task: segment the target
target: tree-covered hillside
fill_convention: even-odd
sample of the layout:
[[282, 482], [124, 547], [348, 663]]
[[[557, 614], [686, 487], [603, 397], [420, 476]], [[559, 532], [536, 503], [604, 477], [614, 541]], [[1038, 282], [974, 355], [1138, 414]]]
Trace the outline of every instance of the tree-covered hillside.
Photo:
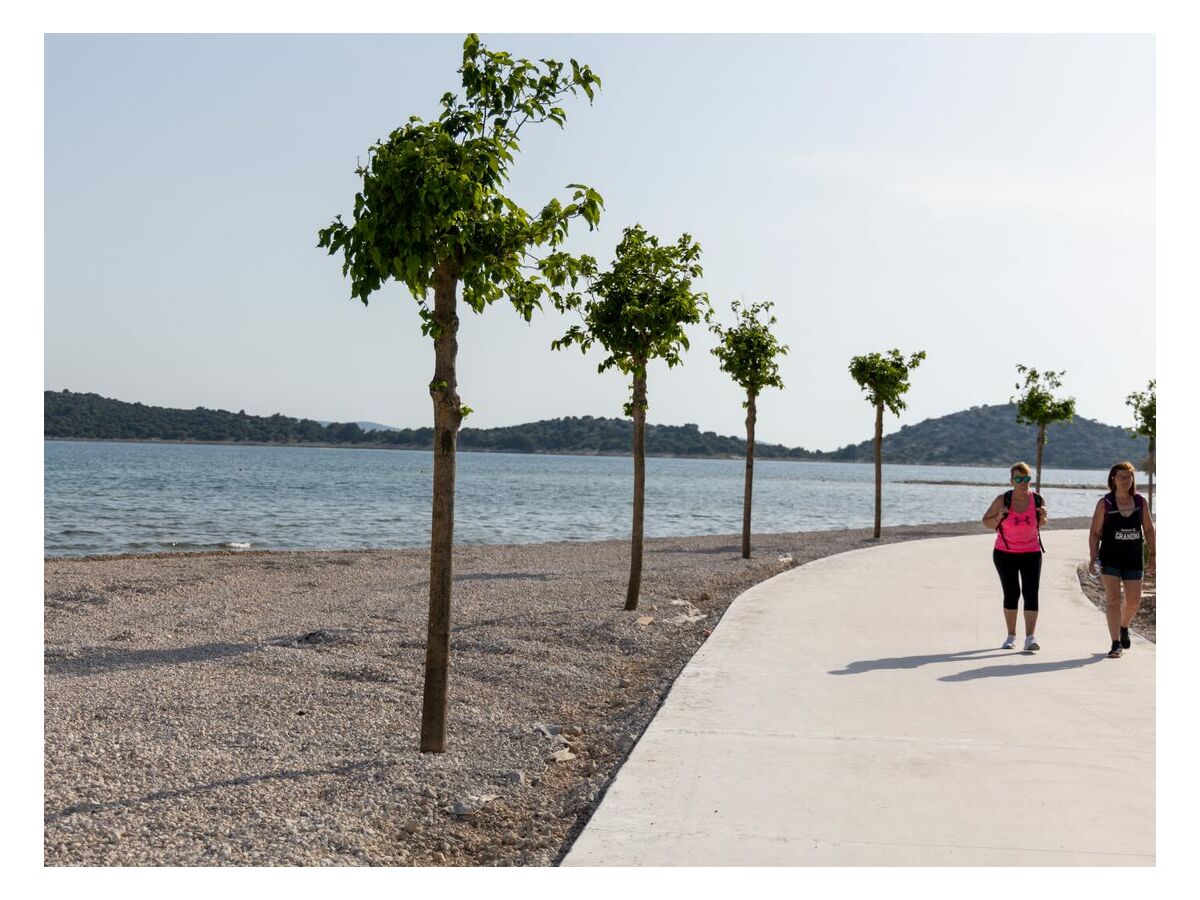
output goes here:
[[[44, 395], [44, 438], [240, 442], [300, 445], [310, 444], [411, 449], [431, 449], [432, 428], [366, 431], [356, 423], [325, 423], [276, 415], [265, 417], [201, 408], [190, 410], [161, 408], [103, 398], [95, 394], [47, 391]], [[1036, 428], [1016, 424], [1013, 405], [981, 406], [905, 427], [883, 439], [884, 463], [1003, 465], [1034, 456]], [[629, 454], [632, 446], [631, 420], [585, 416], [561, 418], [492, 429], [463, 428], [459, 436], [459, 449], [535, 453]], [[1131, 439], [1124, 429], [1077, 417], [1073, 423], [1050, 426], [1044, 464], [1059, 468], [1104, 468], [1124, 458], [1139, 463], [1148, 454], [1145, 438]], [[647, 425], [646, 452], [658, 456], [742, 457], [745, 439], [701, 431], [694, 423], [681, 426]], [[756, 442], [756, 456], [766, 459], [868, 461], [874, 458], [871, 440], [828, 453]]]
[[[1032, 461], [1036, 453], [1036, 426], [1017, 424], [1015, 404], [978, 407], [907, 426], [883, 439], [884, 461], [892, 463], [1008, 465], [1019, 460]], [[1107, 468], [1116, 462], [1127, 459], [1138, 465], [1148, 454], [1148, 442], [1143, 438], [1133, 439], [1125, 429], [1076, 416], [1072, 422], [1049, 425], [1043, 463], [1051, 468]], [[845, 461], [868, 461], [873, 459], [873, 446], [871, 440], [836, 450], [829, 458]]]

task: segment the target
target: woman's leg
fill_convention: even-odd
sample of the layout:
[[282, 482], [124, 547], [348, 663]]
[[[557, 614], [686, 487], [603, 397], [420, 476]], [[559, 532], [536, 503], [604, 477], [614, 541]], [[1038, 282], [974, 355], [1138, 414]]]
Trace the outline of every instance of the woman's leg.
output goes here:
[[1015, 555], [1006, 553], [997, 549], [993, 551], [993, 560], [999, 576], [1003, 593], [1003, 611], [1008, 635], [1015, 635], [1018, 604], [1021, 591]]
[[1103, 573], [1102, 577], [1105, 593], [1105, 610], [1110, 639], [1115, 642], [1119, 641], [1122, 618], [1121, 601], [1121, 578]]
[[1040, 573], [1042, 561], [1042, 553], [1035, 553], [1021, 554], [1020, 564], [1021, 588], [1024, 599], [1024, 616], [1026, 636], [1034, 635], [1039, 606]]
[[1138, 580], [1123, 580], [1124, 598], [1120, 619], [1121, 627], [1128, 628], [1139, 610], [1142, 597], [1142, 582]]

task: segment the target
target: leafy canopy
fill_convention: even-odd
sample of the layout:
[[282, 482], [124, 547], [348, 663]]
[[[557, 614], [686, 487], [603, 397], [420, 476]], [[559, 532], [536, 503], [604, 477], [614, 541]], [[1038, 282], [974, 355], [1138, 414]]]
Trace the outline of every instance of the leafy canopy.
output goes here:
[[[721, 369], [729, 374], [751, 397], [756, 397], [764, 387], [784, 388], [779, 372], [778, 357], [788, 354], [788, 347], [780, 343], [770, 329], [777, 321], [771, 311], [773, 304], [770, 300], [744, 307], [736, 299], [731, 306], [738, 323], [727, 329], [716, 323], [709, 329], [718, 337], [719, 343], [711, 352], [718, 357]], [[765, 323], [759, 316], [767, 316]]]
[[543, 297], [577, 276], [579, 261], [564, 252], [551, 253], [544, 259], [531, 259], [530, 248], [546, 246], [553, 251], [566, 239], [570, 219], [581, 217], [594, 229], [604, 202], [598, 192], [577, 183], [567, 205], [552, 198], [535, 217], [503, 194], [523, 126], [549, 121], [563, 127], [566, 113], [558, 104], [565, 96], [583, 92], [591, 102], [601, 79], [572, 59], [569, 73], [561, 62], [543, 59], [537, 64], [486, 49], [472, 33], [463, 44], [462, 96], [447, 92], [441, 99], [442, 112], [436, 121], [426, 122], [416, 116], [370, 148], [367, 164], [356, 169], [363, 182], [354, 202], [353, 221], [346, 225], [339, 216], [318, 234], [319, 246], [344, 256], [343, 274], [351, 277], [351, 296], [364, 302], [390, 278], [404, 284], [420, 304], [424, 334], [438, 334], [426, 298], [438, 272], [462, 281], [464, 301], [477, 312], [504, 295], [528, 321]]
[[[675, 244], [663, 245], [640, 225], [625, 228], [611, 268], [599, 274], [592, 258], [583, 256], [581, 270], [587, 277], [586, 300], [578, 291], [562, 295], [558, 301], [561, 309], [579, 311], [584, 324], [571, 326], [563, 337], [551, 343], [555, 351], [576, 343], [585, 352], [598, 342], [609, 354], [598, 366], [600, 373], [614, 367], [637, 378], [645, 378], [647, 361], [662, 358], [671, 368], [680, 363], [689, 342], [683, 326], [698, 323], [710, 315], [707, 295], [692, 290], [692, 280], [703, 274], [699, 261], [701, 249], [688, 234], [682, 234]], [[633, 402], [625, 404], [626, 415], [633, 415]]]
[[909, 390], [909, 375], [926, 357], [925, 350], [915, 353], [906, 361], [898, 349], [891, 349], [886, 356], [877, 352], [852, 358], [849, 368], [851, 376], [866, 394], [872, 406], [884, 405], [894, 414], [898, 414], [907, 407], [902, 395]]
[[1134, 392], [1128, 395], [1125, 403], [1133, 409], [1135, 418], [1135, 427], [1131, 434], [1144, 436], [1153, 440], [1156, 436], [1156, 379], [1150, 379], [1146, 392]]
[[1062, 387], [1061, 377], [1066, 374], [1065, 370], [1060, 372], [1047, 371], [1043, 373], [1018, 363], [1016, 367], [1019, 374], [1024, 376], [1024, 382], [1018, 382], [1014, 385], [1021, 394], [1009, 401], [1017, 404], [1017, 423], [1044, 426], [1052, 423], [1072, 420], [1075, 413], [1075, 398], [1056, 399], [1053, 392]]

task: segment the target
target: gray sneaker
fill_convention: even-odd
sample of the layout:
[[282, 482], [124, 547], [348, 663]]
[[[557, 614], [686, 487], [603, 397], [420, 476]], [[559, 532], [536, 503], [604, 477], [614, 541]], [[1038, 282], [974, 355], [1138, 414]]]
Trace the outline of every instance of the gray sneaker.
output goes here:
[[1033, 635], [1028, 635], [1025, 640], [1024, 647], [1024, 651], [1036, 651], [1040, 650], [1040, 646]]
[[1016, 639], [1016, 635], [1009, 635], [1005, 640], [1001, 648], [1007, 650], [1014, 649]]

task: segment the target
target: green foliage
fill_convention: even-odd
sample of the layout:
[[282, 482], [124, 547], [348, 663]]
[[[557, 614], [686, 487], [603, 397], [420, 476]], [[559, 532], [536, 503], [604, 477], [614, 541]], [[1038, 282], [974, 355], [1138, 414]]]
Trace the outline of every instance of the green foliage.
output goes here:
[[1043, 372], [1018, 364], [1016, 368], [1019, 374], [1024, 376], [1024, 381], [1015, 383], [1016, 389], [1022, 393], [1010, 401], [1017, 403], [1016, 418], [1018, 423], [1043, 426], [1058, 422], [1070, 422], [1075, 414], [1075, 398], [1056, 399], [1053, 392], [1062, 387], [1061, 377], [1067, 373], [1049, 371]]
[[1156, 434], [1156, 379], [1151, 379], [1148, 383], [1147, 392], [1134, 392], [1128, 395], [1125, 403], [1133, 409], [1135, 420], [1135, 426], [1130, 432], [1132, 436], [1143, 436], [1149, 438], [1153, 444]]
[[898, 349], [891, 349], [886, 356], [877, 352], [852, 358], [849, 368], [850, 373], [860, 388], [866, 392], [869, 403], [873, 406], [882, 404], [897, 416], [907, 406], [902, 396], [909, 390], [909, 375], [926, 357], [925, 350], [915, 353], [906, 361]]
[[[578, 311], [584, 324], [571, 326], [563, 337], [551, 343], [554, 350], [576, 344], [585, 352], [597, 342], [609, 353], [597, 368], [601, 372], [615, 367], [625, 374], [644, 379], [648, 360], [663, 359], [670, 368], [680, 363], [689, 343], [684, 326], [706, 320], [710, 314], [707, 295], [692, 291], [692, 280], [702, 274], [699, 245], [685, 232], [675, 244], [663, 246], [640, 225], [625, 228], [611, 269], [599, 274], [592, 259], [584, 256], [579, 272], [587, 278], [586, 299], [579, 292], [562, 295], [558, 301], [559, 309]], [[633, 415], [633, 401], [625, 405], [625, 415]]]
[[[788, 347], [779, 343], [769, 328], [778, 321], [771, 312], [773, 301], [765, 301], [743, 308], [736, 299], [731, 305], [737, 324], [727, 329], [716, 323], [709, 328], [718, 338], [720, 343], [711, 351], [719, 360], [721, 369], [729, 374], [751, 397], [756, 397], [764, 387], [783, 388], [777, 357], [788, 354]], [[759, 316], [769, 316], [764, 323]]]
[[598, 223], [603, 200], [595, 190], [575, 183], [568, 204], [552, 198], [536, 216], [528, 213], [503, 193], [524, 125], [551, 122], [562, 127], [566, 116], [558, 101], [582, 91], [591, 101], [601, 81], [589, 68], [571, 60], [568, 74], [561, 62], [540, 59], [540, 65], [486, 49], [474, 33], [463, 41], [462, 96], [447, 92], [441, 99], [442, 114], [430, 123], [415, 117], [370, 148], [367, 164], [356, 169], [363, 183], [355, 198], [352, 223], [344, 224], [340, 215], [318, 234], [318, 246], [343, 255], [343, 274], [351, 278], [351, 296], [364, 302], [390, 278], [404, 284], [419, 303], [424, 333], [436, 337], [438, 329], [426, 299], [439, 273], [462, 281], [464, 301], [477, 313], [504, 295], [527, 321], [545, 296], [556, 297], [558, 289], [578, 279], [580, 260], [558, 251], [540, 260], [531, 256], [531, 248], [548, 247], [552, 252], [566, 239], [570, 220], [581, 217], [592, 229]]

